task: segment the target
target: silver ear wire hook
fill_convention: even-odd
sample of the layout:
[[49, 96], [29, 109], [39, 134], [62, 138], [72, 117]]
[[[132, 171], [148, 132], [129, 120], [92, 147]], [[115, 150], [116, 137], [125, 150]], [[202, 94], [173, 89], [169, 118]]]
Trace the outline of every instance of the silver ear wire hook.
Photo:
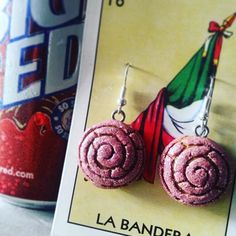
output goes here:
[[198, 125], [195, 129], [195, 133], [197, 136], [206, 137], [209, 133], [209, 129], [207, 125], [209, 117], [210, 110], [213, 94], [215, 78], [212, 75], [210, 78], [210, 84], [208, 92], [206, 96], [205, 101], [204, 107], [205, 107], [203, 115], [201, 119], [202, 121], [200, 125]]
[[116, 116], [119, 115], [121, 116], [120, 121], [122, 122], [124, 121], [126, 117], [125, 113], [122, 109], [122, 107], [126, 105], [127, 104], [127, 100], [125, 98], [127, 88], [126, 84], [127, 85], [128, 72], [130, 67], [132, 67], [132, 65], [128, 63], [124, 65], [127, 67], [125, 67], [124, 80], [123, 85], [121, 89], [120, 94], [118, 101], [118, 107], [112, 114], [112, 119], [116, 120]]

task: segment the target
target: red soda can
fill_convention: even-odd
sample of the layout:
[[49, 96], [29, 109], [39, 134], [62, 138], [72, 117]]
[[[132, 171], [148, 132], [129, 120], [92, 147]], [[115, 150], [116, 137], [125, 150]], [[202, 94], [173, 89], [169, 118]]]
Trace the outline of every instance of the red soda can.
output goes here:
[[22, 206], [36, 208], [49, 208], [54, 206], [56, 201], [64, 159], [72, 114], [79, 67], [79, 60], [84, 18], [85, 0], [1, 0], [0, 5], [0, 194], [9, 201]]

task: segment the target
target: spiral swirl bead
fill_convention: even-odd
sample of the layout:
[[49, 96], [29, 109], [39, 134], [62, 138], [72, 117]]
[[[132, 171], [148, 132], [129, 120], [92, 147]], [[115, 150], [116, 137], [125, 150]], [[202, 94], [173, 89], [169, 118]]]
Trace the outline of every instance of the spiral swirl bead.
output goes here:
[[208, 138], [186, 136], [173, 140], [164, 150], [161, 156], [159, 168], [160, 179], [165, 190], [171, 197], [180, 202], [189, 205], [203, 205], [211, 202], [219, 198], [226, 189], [230, 179], [230, 170], [227, 156], [220, 146]]
[[143, 165], [145, 153], [143, 140], [139, 134], [129, 126], [117, 120], [111, 120], [99, 124], [92, 127], [86, 131], [79, 145], [79, 164], [80, 168], [87, 178], [95, 184], [96, 186], [104, 188], [115, 188], [124, 186], [140, 178], [143, 170]]

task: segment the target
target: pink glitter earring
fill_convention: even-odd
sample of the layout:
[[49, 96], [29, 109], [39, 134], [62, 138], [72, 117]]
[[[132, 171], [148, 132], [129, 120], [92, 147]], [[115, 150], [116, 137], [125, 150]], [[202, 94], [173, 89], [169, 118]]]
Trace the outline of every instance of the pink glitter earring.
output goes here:
[[205, 104], [205, 112], [203, 116], [201, 125], [197, 126], [195, 130], [196, 136], [187, 136], [176, 138], [166, 146], [161, 156], [159, 166], [159, 173], [162, 185], [170, 197], [184, 204], [195, 206], [202, 205], [212, 202], [219, 198], [225, 191], [230, 181], [230, 168], [228, 156], [222, 148], [216, 143], [207, 137], [209, 130], [207, 126], [208, 116], [210, 109], [211, 101], [213, 92], [214, 78], [210, 78], [212, 82], [209, 90]]
[[[112, 119], [95, 125], [88, 129], [84, 134], [79, 144], [78, 159], [80, 169], [86, 177], [89, 180], [98, 187], [105, 188], [118, 188], [129, 184], [134, 181], [139, 179], [143, 171], [145, 152], [144, 143], [142, 138], [136, 130], [124, 123], [125, 117], [125, 113], [122, 108], [127, 102], [125, 98], [128, 73], [129, 68], [133, 66], [127, 63], [125, 70], [125, 76], [124, 83], [122, 87], [118, 104], [118, 108], [112, 114]], [[120, 116], [120, 120], [117, 120], [116, 116]]]

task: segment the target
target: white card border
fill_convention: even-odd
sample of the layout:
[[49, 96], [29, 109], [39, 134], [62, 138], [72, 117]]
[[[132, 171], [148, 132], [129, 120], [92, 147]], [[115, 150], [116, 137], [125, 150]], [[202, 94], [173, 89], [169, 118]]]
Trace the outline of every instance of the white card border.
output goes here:
[[226, 231], [225, 235], [228, 236], [235, 236], [236, 228], [236, 172], [234, 175], [234, 179], [233, 188], [234, 188], [232, 193], [229, 212], [228, 214], [228, 218], [226, 227]]
[[67, 222], [70, 213], [71, 203], [73, 195], [78, 168], [77, 167], [77, 155], [76, 157], [78, 141], [82, 136], [86, 122], [90, 98], [90, 93], [86, 92], [91, 90], [93, 80], [94, 66], [95, 66], [98, 37], [98, 33], [100, 26], [102, 3], [103, 5], [103, 0], [88, 0], [87, 7], [84, 30], [83, 43], [81, 58], [82, 58], [80, 66], [79, 78], [76, 95], [75, 104], [72, 121], [70, 135], [68, 143], [64, 166], [57, 203], [51, 234], [51, 236], [78, 235], [76, 234], [81, 233], [84, 235], [91, 235], [104, 236], [111, 235], [111, 233], [91, 228], [87, 228], [79, 225]]

